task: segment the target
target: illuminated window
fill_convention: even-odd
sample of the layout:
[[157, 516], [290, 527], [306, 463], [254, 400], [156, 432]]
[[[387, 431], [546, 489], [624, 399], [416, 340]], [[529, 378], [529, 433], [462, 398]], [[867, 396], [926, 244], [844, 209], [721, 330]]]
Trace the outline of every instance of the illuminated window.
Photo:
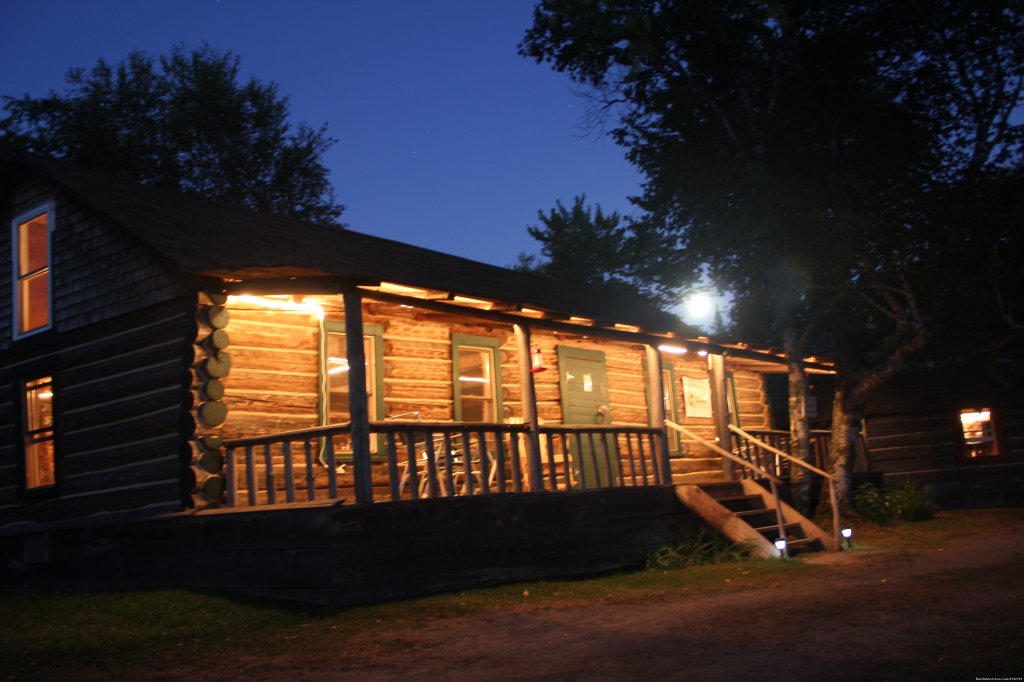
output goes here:
[[[328, 389], [328, 423], [342, 423], [349, 420], [349, 364], [346, 355], [346, 335], [342, 333], [328, 333], [327, 375]], [[368, 399], [369, 419], [377, 420], [375, 388], [374, 337], [364, 336], [363, 350], [365, 358], [366, 388]]]
[[55, 469], [53, 411], [53, 383], [51, 377], [41, 377], [24, 383], [24, 446], [25, 486], [28, 490], [53, 486], [56, 482]]
[[453, 347], [453, 371], [455, 421], [482, 423], [483, 422], [493, 423], [501, 420], [499, 352], [499, 340], [490, 338], [460, 335], [455, 335]]
[[[344, 323], [327, 320], [324, 324], [325, 337], [321, 352], [321, 365], [322, 389], [320, 405], [320, 421], [322, 425], [347, 423], [350, 419], [349, 364], [347, 356], [347, 339]], [[382, 328], [376, 325], [364, 325], [363, 348], [367, 398], [368, 418], [371, 422], [380, 419], [384, 413], [382, 390]], [[338, 440], [343, 450], [351, 451], [346, 437]], [[371, 452], [377, 452], [376, 439], [371, 439]]]
[[976, 461], [1001, 457], [1003, 452], [996, 414], [990, 407], [962, 409], [959, 415], [963, 458], [967, 461]]
[[14, 305], [13, 309], [15, 338], [21, 337], [50, 328], [51, 322], [50, 234], [52, 228], [52, 208], [46, 206], [16, 218], [12, 223]]

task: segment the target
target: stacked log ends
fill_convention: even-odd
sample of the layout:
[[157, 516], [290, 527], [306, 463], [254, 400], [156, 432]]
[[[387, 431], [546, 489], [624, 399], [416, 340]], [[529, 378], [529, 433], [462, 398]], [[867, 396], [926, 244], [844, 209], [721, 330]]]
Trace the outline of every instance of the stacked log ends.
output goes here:
[[223, 400], [225, 389], [222, 379], [228, 375], [231, 367], [231, 357], [225, 349], [231, 344], [226, 328], [229, 320], [225, 294], [218, 292], [203, 292], [197, 310], [198, 334], [195, 342], [196, 358], [193, 368], [193, 388], [199, 398], [195, 408], [196, 434], [194, 442], [192, 470], [195, 475], [195, 485], [193, 489], [193, 500], [197, 508], [219, 506], [224, 500], [225, 492], [223, 439], [217, 434], [227, 418], [228, 408]]

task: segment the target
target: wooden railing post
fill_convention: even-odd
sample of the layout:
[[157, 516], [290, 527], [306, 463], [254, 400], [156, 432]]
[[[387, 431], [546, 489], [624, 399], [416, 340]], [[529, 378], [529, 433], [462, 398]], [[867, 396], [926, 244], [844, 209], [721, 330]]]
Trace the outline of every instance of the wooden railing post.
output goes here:
[[[707, 358], [712, 390], [712, 411], [716, 436], [719, 444], [723, 449], [731, 450], [731, 434], [729, 429], [730, 423], [724, 362], [724, 356], [710, 353]], [[732, 480], [736, 478], [734, 462], [726, 457], [722, 459], [723, 474], [726, 480]]]
[[526, 435], [529, 485], [530, 490], [543, 490], [542, 466], [540, 452], [536, 398], [532, 366], [530, 327], [525, 324], [514, 324], [514, 329], [516, 341], [518, 363], [520, 370], [520, 379], [522, 398], [523, 420], [530, 427]]
[[668, 443], [664, 397], [663, 374], [663, 367], [660, 353], [654, 345], [645, 345], [648, 382], [649, 425], [660, 429], [660, 433], [657, 438], [657, 450], [656, 459], [658, 466], [658, 474], [655, 481], [662, 484], [671, 483], [672, 478], [668, 453]]
[[361, 301], [361, 295], [353, 290], [343, 293], [345, 313], [346, 354], [348, 359], [349, 400], [353, 462], [354, 491], [357, 504], [373, 502], [369, 437], [369, 424], [368, 397], [366, 389], [366, 378]]

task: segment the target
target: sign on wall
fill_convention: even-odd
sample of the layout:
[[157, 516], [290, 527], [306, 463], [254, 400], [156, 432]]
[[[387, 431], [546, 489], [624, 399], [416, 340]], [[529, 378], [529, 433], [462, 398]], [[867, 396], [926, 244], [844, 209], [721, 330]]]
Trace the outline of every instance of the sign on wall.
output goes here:
[[682, 378], [685, 410], [686, 417], [712, 418], [712, 412], [710, 394], [710, 381], [706, 379], [696, 379], [685, 376]]

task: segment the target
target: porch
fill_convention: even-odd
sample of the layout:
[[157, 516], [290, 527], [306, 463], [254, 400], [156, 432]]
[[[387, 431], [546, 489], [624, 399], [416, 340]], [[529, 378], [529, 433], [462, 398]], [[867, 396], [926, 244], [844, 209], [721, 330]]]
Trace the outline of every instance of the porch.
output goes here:
[[[654, 486], [722, 479], [731, 469], [707, 444], [733, 441], [729, 450], [755, 452], [727, 429], [738, 422], [774, 443], [784, 436], [772, 431], [761, 373], [778, 370], [779, 359], [767, 352], [717, 346], [704, 339], [680, 340], [581, 318], [566, 321], [538, 310], [497, 308], [498, 302], [447, 297], [441, 292], [382, 286], [335, 295], [210, 295], [200, 301], [194, 388], [200, 398], [193, 460], [199, 509], [220, 502], [233, 507], [343, 500], [356, 503], [515, 493]], [[667, 431], [666, 420], [685, 424], [691, 436]]]

